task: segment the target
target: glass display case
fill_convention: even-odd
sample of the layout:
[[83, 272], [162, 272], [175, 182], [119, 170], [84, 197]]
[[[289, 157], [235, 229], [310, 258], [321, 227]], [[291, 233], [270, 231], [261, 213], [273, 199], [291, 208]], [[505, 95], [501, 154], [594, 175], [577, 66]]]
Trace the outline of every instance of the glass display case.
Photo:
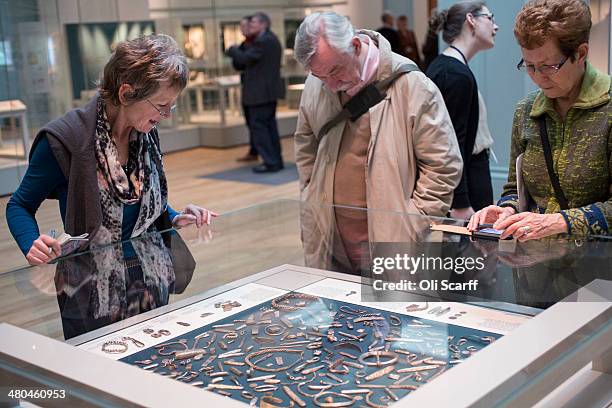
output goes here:
[[8, 158], [18, 158], [27, 159], [29, 153], [30, 143], [29, 129], [27, 123], [27, 107], [21, 100], [5, 100], [0, 102], [0, 157], [5, 159]]
[[241, 109], [241, 90], [240, 75], [235, 75], [217, 76], [213, 78], [207, 78], [204, 73], [198, 72], [189, 83], [184, 92], [183, 100], [189, 115], [189, 121], [195, 123], [216, 123], [223, 127], [229, 124], [244, 123], [243, 113]]
[[27, 168], [27, 161], [31, 144], [30, 130], [28, 126], [27, 113], [27, 106], [20, 100], [15, 99], [11, 100], [0, 100], [0, 196], [14, 192]]
[[[46, 403], [93, 405], [191, 405], [209, 402], [217, 406], [367, 406], [409, 405], [456, 406], [531, 405], [567, 386], [566, 379], [588, 384], [591, 398], [609, 398], [610, 378], [604, 374], [593, 380], [593, 373], [611, 373], [610, 348], [612, 341], [612, 303], [611, 240], [607, 237], [563, 237], [523, 242], [468, 237], [447, 231], [461, 231], [462, 221], [411, 214], [310, 205], [292, 200], [281, 200], [222, 215], [210, 226], [148, 233], [131, 240], [67, 255], [53, 264], [1, 273], [0, 376], [10, 389], [37, 390]], [[392, 235], [363, 244], [363, 263], [348, 270], [334, 231], [324, 234], [317, 220], [327, 212], [363, 211], [368, 217], [397, 226]], [[440, 258], [453, 267], [423, 268], [429, 258]], [[423, 260], [412, 274], [399, 261], [407, 258]], [[441, 285], [410, 289], [407, 282], [438, 281]], [[126, 247], [133, 247], [139, 262], [123, 262]], [[404, 283], [404, 287], [379, 291], [380, 282]], [[467, 258], [481, 262], [483, 267], [469, 268]], [[19, 396], [37, 403], [33, 391]], [[592, 377], [575, 380], [579, 373]]]

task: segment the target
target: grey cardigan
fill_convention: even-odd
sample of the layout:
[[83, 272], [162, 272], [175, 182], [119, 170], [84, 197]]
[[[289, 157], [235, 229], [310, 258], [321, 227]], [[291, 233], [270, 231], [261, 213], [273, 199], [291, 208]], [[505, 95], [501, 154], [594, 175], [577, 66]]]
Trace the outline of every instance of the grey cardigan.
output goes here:
[[[97, 179], [97, 167], [95, 153], [95, 141], [98, 97], [97, 95], [83, 107], [69, 111], [63, 116], [48, 123], [38, 132], [32, 146], [31, 152], [35, 150], [36, 145], [42, 137], [46, 136], [55, 157], [64, 175], [68, 181], [65, 221], [65, 231], [71, 235], [79, 235], [83, 233], [95, 234], [102, 223], [102, 213], [99, 189]], [[57, 198], [54, 193], [48, 198]]]

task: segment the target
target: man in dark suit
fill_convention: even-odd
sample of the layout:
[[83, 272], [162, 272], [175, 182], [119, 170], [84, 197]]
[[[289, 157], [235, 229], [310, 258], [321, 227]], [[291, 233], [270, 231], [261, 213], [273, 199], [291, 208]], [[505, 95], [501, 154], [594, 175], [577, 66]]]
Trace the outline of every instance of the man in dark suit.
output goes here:
[[275, 172], [284, 168], [276, 119], [276, 112], [277, 100], [284, 97], [285, 88], [280, 75], [281, 56], [282, 52], [281, 45], [275, 34], [270, 31], [270, 18], [264, 13], [258, 12], [252, 15], [250, 23], [250, 33], [254, 38], [250, 46], [242, 50], [237, 46], [233, 46], [228, 49], [227, 53], [235, 63], [244, 67], [242, 102], [246, 109], [248, 117], [248, 126], [256, 149], [264, 162], [252, 169], [255, 173]]
[[[242, 106], [246, 124], [249, 131], [249, 150], [247, 154], [237, 159], [240, 162], [258, 161], [258, 154], [250, 130], [248, 108], [244, 105]], [[250, 24], [251, 16], [249, 15], [242, 18], [240, 22], [240, 28], [241, 32], [245, 38], [243, 42], [239, 46], [240, 51], [245, 51], [250, 46], [254, 39], [253, 35], [250, 34]], [[244, 72], [246, 66], [239, 64], [236, 60], [232, 59], [232, 65], [236, 70], [241, 72], [240, 76], [242, 88], [242, 94], [244, 94]]]

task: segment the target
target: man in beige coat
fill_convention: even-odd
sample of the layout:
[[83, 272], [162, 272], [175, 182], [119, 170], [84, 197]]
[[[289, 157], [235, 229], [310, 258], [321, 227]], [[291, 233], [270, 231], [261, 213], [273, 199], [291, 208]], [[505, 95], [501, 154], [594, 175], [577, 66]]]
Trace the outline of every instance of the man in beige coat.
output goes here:
[[363, 249], [368, 242], [399, 242], [418, 239], [419, 231], [425, 229], [429, 221], [423, 215], [446, 217], [452, 200], [453, 191], [461, 178], [463, 164], [453, 127], [439, 90], [425, 75], [418, 71], [402, 75], [388, 90], [386, 97], [355, 121], [342, 122], [320, 137], [320, 131], [324, 124], [336, 115], [347, 101], [369, 83], [387, 78], [402, 65], [413, 62], [391, 51], [388, 41], [378, 33], [364, 30], [355, 31], [348, 19], [334, 12], [309, 14], [298, 30], [294, 47], [296, 59], [311, 72], [306, 81], [301, 101], [295, 139], [295, 154], [303, 203], [301, 224], [307, 266], [356, 273], [368, 256]]

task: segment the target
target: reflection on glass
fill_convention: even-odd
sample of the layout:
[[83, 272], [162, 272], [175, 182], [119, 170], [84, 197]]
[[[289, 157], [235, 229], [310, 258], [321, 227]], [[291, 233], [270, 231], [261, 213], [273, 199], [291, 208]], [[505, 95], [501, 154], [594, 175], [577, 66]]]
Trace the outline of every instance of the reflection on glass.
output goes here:
[[95, 248], [81, 255], [64, 257], [58, 261], [54, 279], [64, 335], [67, 339], [157, 308], [168, 304], [170, 294], [183, 292], [191, 280], [195, 266], [195, 261], [179, 235], [174, 230], [163, 233], [152, 232], [126, 242]]
[[[372, 286], [375, 280], [402, 285], [398, 290], [361, 289], [366, 301], [378, 302], [382, 301], [405, 302], [414, 294], [426, 296], [433, 300], [502, 302], [538, 308], [546, 308], [565, 298], [596, 279], [611, 280], [612, 276], [609, 266], [612, 262], [612, 240], [608, 237], [559, 237], [523, 242], [491, 240], [432, 230], [432, 224], [463, 227], [464, 221], [413, 214], [301, 203], [300, 224], [306, 266], [360, 276], [365, 286]], [[389, 260], [392, 264], [379, 273], [372, 273], [376, 260]], [[440, 286], [420, 286], [424, 281], [437, 282]], [[399, 256], [403, 263], [392, 263]], [[450, 285], [441, 288], [442, 280]]]
[[[151, 254], [157, 254], [154, 269], [147, 266], [138, 275], [124, 269], [113, 259], [123, 259], [112, 251], [126, 251], [125, 244], [114, 245], [112, 249], [98, 248], [94, 251], [65, 258], [62, 263], [28, 268], [0, 274], [0, 287], [5, 288], [0, 303], [4, 321], [52, 337], [61, 338], [63, 326], [68, 337], [171, 303], [202, 294], [281, 265], [307, 266], [341, 272], [353, 272], [354, 265], [347, 261], [344, 242], [339, 241], [333, 227], [323, 221], [335, 215], [336, 210], [333, 206], [308, 204], [294, 200], [280, 200], [222, 215], [209, 227], [180, 229], [180, 236], [176, 231], [162, 233], [163, 248], [155, 237], [145, 243], [148, 235], [130, 240], [134, 247], [144, 243], [145, 251], [136, 251], [141, 264], [149, 264]], [[427, 297], [431, 306], [435, 301], [476, 302], [509, 311], [516, 311], [516, 305], [545, 308], [566, 297], [595, 279], [611, 280], [611, 237], [585, 237], [581, 240], [563, 238], [520, 243], [513, 250], [501, 250], [496, 240], [476, 240], [431, 230], [431, 224], [461, 225], [461, 221], [394, 212], [369, 210], [366, 215], [379, 225], [396, 226], [385, 231], [372, 231], [361, 260], [393, 255], [400, 251], [384, 243], [389, 242], [421, 259], [428, 255], [453, 259], [454, 270], [429, 270], [428, 279], [446, 279], [458, 285], [477, 279], [479, 283], [477, 290], [436, 291], [434, 287], [413, 295]], [[465, 271], [458, 273], [458, 258], [484, 258], [484, 268], [475, 269], [463, 264]], [[336, 279], [363, 283], [361, 295], [366, 295], [367, 276], [357, 269], [358, 275], [336, 275]], [[389, 270], [381, 277], [389, 280], [410, 279], [406, 270]], [[373, 301], [396, 300], [376, 293], [371, 293]], [[399, 293], [403, 308], [416, 302]], [[57, 312], [59, 299], [61, 315]]]

